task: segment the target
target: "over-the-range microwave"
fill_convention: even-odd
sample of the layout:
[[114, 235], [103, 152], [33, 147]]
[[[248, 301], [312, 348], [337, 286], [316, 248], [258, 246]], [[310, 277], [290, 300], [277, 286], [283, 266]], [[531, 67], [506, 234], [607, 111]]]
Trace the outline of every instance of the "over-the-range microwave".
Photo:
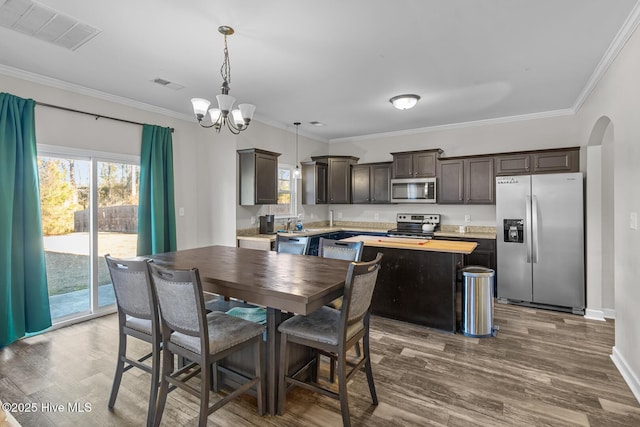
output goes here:
[[396, 179], [391, 179], [391, 203], [436, 203], [436, 177], [432, 178], [418, 178]]

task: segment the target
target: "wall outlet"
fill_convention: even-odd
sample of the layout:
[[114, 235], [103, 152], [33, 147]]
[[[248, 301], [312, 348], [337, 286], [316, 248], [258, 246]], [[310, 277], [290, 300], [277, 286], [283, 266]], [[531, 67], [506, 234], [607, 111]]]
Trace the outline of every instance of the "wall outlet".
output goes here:
[[178, 215], [182, 217], [183, 215], [184, 217], [184, 208], [182, 207], [180, 207], [178, 211]]
[[466, 223], [471, 222], [471, 218], [469, 214], [467, 214], [464, 216], [464, 220]]
[[251, 215], [250, 220], [251, 225], [255, 225], [256, 223], [256, 216], [252, 216]]
[[630, 215], [630, 228], [633, 230], [637, 230], [638, 228], [638, 216], [636, 212], [631, 212]]
[[379, 213], [374, 213], [374, 220], [379, 220]]

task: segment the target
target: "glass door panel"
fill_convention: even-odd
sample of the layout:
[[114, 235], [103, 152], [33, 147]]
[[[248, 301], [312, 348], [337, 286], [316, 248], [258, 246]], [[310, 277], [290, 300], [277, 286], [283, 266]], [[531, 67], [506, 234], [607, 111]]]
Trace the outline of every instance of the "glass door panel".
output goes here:
[[137, 244], [137, 220], [139, 177], [139, 166], [125, 163], [98, 161], [96, 170], [97, 182], [97, 254], [97, 265], [98, 307], [103, 307], [116, 303], [110, 277], [104, 257], [105, 254], [121, 258], [135, 257]]
[[54, 321], [84, 313], [90, 312], [90, 240], [88, 214], [89, 202], [90, 161], [44, 156], [38, 158], [43, 234], [51, 314]]

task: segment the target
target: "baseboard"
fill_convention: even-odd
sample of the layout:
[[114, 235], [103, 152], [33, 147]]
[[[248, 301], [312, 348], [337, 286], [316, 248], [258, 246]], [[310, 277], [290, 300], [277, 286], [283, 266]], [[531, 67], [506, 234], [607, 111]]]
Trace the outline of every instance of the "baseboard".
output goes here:
[[611, 358], [614, 364], [631, 390], [633, 394], [640, 404], [640, 380], [636, 374], [631, 369], [626, 361], [618, 351], [615, 345], [612, 350]]
[[604, 312], [603, 310], [597, 310], [586, 308], [584, 318], [592, 320], [605, 321], [606, 321], [605, 317]]
[[615, 309], [603, 309], [604, 317], [608, 319], [615, 319]]

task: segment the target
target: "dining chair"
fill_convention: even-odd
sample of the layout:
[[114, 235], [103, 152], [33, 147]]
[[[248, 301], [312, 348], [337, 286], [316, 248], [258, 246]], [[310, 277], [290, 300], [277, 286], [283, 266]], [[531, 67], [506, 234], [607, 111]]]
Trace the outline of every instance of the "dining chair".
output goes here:
[[[204, 303], [203, 292], [198, 269], [184, 270], [171, 270], [149, 263], [151, 278], [157, 297], [160, 309], [163, 341], [162, 369], [155, 421], [155, 427], [160, 424], [170, 386], [180, 388], [200, 399], [199, 426], [206, 426], [208, 416], [232, 400], [255, 387], [258, 414], [264, 414], [264, 384], [261, 361], [262, 355], [262, 336], [265, 328], [260, 324], [215, 311], [207, 314]], [[235, 390], [210, 405], [209, 399], [212, 382], [212, 375], [217, 375], [217, 363], [225, 357], [250, 345], [254, 346], [255, 375], [251, 378], [237, 373], [235, 381], [240, 384]], [[174, 354], [189, 361], [188, 365], [174, 369]], [[200, 385], [198, 390], [189, 381], [200, 373]]]
[[[146, 260], [124, 259], [113, 258], [108, 253], [105, 257], [113, 286], [118, 313], [118, 333], [119, 339], [117, 363], [111, 392], [108, 404], [108, 409], [113, 409], [115, 404], [123, 374], [134, 366], [152, 374], [151, 379], [147, 418], [147, 426], [153, 425], [157, 395], [159, 384], [161, 337], [156, 296], [150, 278]], [[127, 357], [127, 338], [130, 336], [151, 344], [151, 352], [136, 360]], [[143, 362], [151, 357], [151, 367]]]
[[[369, 326], [370, 316], [369, 311], [383, 253], [379, 253], [373, 261], [351, 263], [346, 276], [343, 304], [340, 310], [324, 306], [308, 315], [297, 315], [281, 323], [278, 329], [281, 336], [278, 401], [278, 413], [283, 414], [286, 396], [289, 385], [298, 386], [320, 393], [340, 401], [343, 426], [350, 426], [347, 385], [352, 376], [364, 366], [371, 396], [374, 405], [378, 405], [371, 364], [369, 346]], [[317, 350], [334, 354], [338, 362], [338, 393], [323, 386], [317, 381], [306, 381], [305, 378], [317, 378], [312, 374], [307, 376], [307, 371], [317, 363], [317, 358], [293, 373], [287, 372], [288, 360], [288, 343], [297, 343]], [[357, 362], [347, 361], [346, 351], [361, 339], [363, 340], [363, 354]], [[347, 365], [350, 369], [347, 373]]]
[[[361, 261], [362, 254], [364, 246], [364, 242], [345, 242], [331, 239], [327, 239], [320, 237], [319, 244], [318, 256], [328, 258], [339, 259], [358, 262]], [[326, 305], [335, 309], [340, 309], [342, 305], [342, 297], [338, 297], [338, 298]], [[335, 359], [331, 358], [330, 361], [330, 379], [333, 383], [335, 379]], [[355, 348], [356, 356], [360, 358], [361, 352], [359, 342], [355, 342]]]
[[281, 253], [285, 253], [306, 255], [308, 252], [310, 240], [310, 237], [306, 236], [295, 236], [291, 237], [287, 236], [277, 235], [276, 238], [276, 251]]

